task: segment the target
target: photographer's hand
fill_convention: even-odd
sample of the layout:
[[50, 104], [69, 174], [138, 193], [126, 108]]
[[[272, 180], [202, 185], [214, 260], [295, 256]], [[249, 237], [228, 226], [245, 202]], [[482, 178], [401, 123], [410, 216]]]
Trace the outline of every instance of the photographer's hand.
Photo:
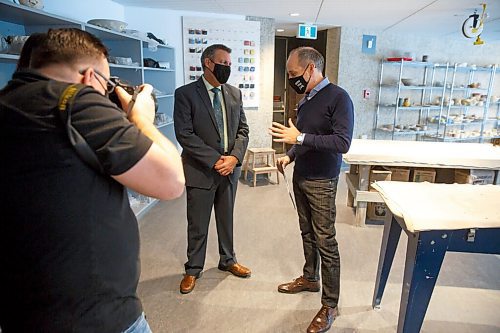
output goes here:
[[[145, 135], [150, 139], [153, 143], [146, 154], [137, 164], [121, 175], [112, 176], [122, 184], [140, 193], [162, 199], [167, 199], [178, 197], [183, 189], [185, 184], [182, 162], [176, 146], [163, 135], [154, 125], [155, 110], [154, 101], [151, 95], [153, 89], [151, 85], [146, 84], [140, 87], [140, 93], [136, 94], [136, 100], [127, 116], [129, 121], [133, 124]], [[128, 110], [130, 103], [133, 103], [132, 98], [124, 89], [116, 86], [115, 90], [125, 110]], [[170, 184], [173, 186], [162, 186], [162, 184]]]
[[131, 122], [136, 123], [139, 117], [142, 121], [148, 121], [153, 124], [155, 116], [155, 108], [154, 101], [151, 95], [153, 88], [150, 84], [145, 84], [138, 87], [139, 93], [134, 93], [135, 99], [130, 95], [122, 88], [118, 86], [115, 90], [122, 104], [123, 109], [128, 111], [127, 117]]

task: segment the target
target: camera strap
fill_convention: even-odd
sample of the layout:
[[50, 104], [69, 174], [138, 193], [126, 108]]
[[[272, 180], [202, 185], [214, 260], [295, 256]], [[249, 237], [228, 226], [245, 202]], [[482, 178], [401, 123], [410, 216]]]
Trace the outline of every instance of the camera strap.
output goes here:
[[92, 168], [104, 174], [104, 170], [95, 152], [89, 145], [85, 139], [73, 126], [71, 120], [71, 114], [75, 98], [80, 91], [87, 86], [82, 84], [72, 84], [65, 88], [59, 99], [58, 105], [59, 115], [66, 129], [67, 134], [71, 144], [80, 158]]

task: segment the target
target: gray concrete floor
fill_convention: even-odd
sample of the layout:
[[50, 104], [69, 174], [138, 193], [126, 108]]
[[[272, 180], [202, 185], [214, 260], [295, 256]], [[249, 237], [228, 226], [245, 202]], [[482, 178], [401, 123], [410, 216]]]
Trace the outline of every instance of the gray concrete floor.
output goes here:
[[[212, 219], [209, 236], [205, 271], [192, 293], [185, 295], [179, 294], [179, 284], [183, 275], [183, 265], [186, 260], [186, 217], [185, 198], [157, 204], [140, 221], [142, 272], [139, 291], [150, 326], [154, 332], [304, 332], [320, 306], [320, 293], [307, 293], [292, 295], [277, 293], [277, 285], [301, 275], [303, 262], [302, 245], [296, 215], [281, 177], [279, 186], [261, 180], [254, 189], [249, 183], [241, 181], [238, 189], [234, 228], [235, 248], [239, 262], [252, 269], [252, 278], [241, 279], [217, 269], [218, 257], [216, 229]], [[346, 206], [346, 186], [344, 176], [341, 176], [337, 196], [337, 235], [341, 257], [341, 280], [340, 315], [330, 332], [396, 332], [407, 235], [402, 236], [380, 309], [374, 311], [371, 306], [383, 226], [372, 224], [360, 229], [354, 226], [354, 211]], [[457, 253], [447, 253], [422, 328], [422, 332], [452, 332], [457, 333], [500, 332], [500, 256]]]

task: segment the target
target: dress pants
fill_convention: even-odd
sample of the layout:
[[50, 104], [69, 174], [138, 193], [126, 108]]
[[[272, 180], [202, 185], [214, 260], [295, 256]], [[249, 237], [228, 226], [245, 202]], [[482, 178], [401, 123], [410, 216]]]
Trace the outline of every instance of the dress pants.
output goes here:
[[336, 212], [335, 200], [337, 188], [338, 177], [331, 179], [318, 179], [310, 180], [294, 175], [293, 181], [293, 185], [303, 245], [305, 260], [305, 264], [303, 270], [303, 277], [310, 281], [319, 281], [319, 269], [321, 260], [322, 300], [322, 304], [332, 307], [337, 306], [339, 298], [340, 284], [340, 259], [336, 234], [335, 224]]
[[188, 260], [185, 264], [185, 270], [188, 275], [198, 276], [203, 269], [206, 256], [207, 239], [212, 209], [214, 206], [219, 248], [219, 265], [226, 267], [237, 262], [233, 245], [233, 216], [235, 199], [239, 175], [242, 169], [238, 166], [231, 175], [225, 177], [220, 176], [210, 189], [206, 189], [191, 187], [186, 187], [187, 200], [188, 240], [188, 245], [187, 254]]

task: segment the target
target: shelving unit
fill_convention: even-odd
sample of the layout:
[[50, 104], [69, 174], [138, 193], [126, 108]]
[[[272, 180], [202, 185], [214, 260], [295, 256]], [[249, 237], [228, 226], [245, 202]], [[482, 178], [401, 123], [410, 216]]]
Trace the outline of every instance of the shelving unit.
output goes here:
[[[402, 61], [382, 61], [381, 65], [378, 98], [374, 127], [373, 138], [393, 139], [412, 136], [418, 140], [429, 131], [426, 120], [431, 112], [440, 111], [443, 105], [432, 105], [432, 98], [444, 96], [444, 86], [438, 85], [439, 80], [446, 81], [447, 67], [425, 62], [413, 62], [401, 60]], [[409, 85], [404, 85], [401, 80], [416, 77], [420, 78]], [[406, 98], [410, 105], [402, 104]]]
[[[390, 139], [411, 139], [431, 141], [472, 141], [483, 142], [488, 139], [500, 136], [499, 127], [500, 117], [498, 102], [491, 103], [494, 92], [495, 75], [498, 71], [497, 65], [487, 67], [441, 64], [401, 61], [394, 62], [382, 61], [381, 66], [379, 91], [373, 138]], [[422, 78], [421, 84], [406, 86], [402, 83], [401, 78]], [[408, 107], [401, 106], [399, 102], [402, 97], [418, 100]], [[384, 67], [392, 67], [392, 78], [386, 75]], [[476, 80], [484, 85], [480, 88], [474, 86]], [[481, 99], [470, 100], [473, 95], [481, 96]], [[398, 73], [394, 74], [394, 68], [399, 69]], [[476, 105], [461, 105], [471, 103]], [[496, 110], [491, 106], [497, 106]]]
[[[474, 141], [483, 142], [488, 139], [498, 136], [498, 111], [494, 115], [490, 109], [490, 103], [493, 95], [494, 81], [497, 69], [496, 65], [490, 67], [464, 66], [459, 64], [455, 64], [449, 67], [449, 82], [445, 85], [447, 86], [444, 106], [437, 123], [432, 123], [432, 125], [437, 127], [436, 133], [427, 136], [426, 139], [442, 141], [455, 141], [459, 142], [468, 141]], [[476, 79], [478, 83], [486, 83], [484, 88], [475, 87]], [[470, 98], [475, 95], [480, 96], [480, 99], [474, 98]]]
[[[133, 85], [148, 83], [154, 86], [159, 106], [155, 124], [160, 131], [180, 149], [175, 136], [173, 124], [173, 116], [175, 81], [175, 50], [172, 46], [158, 45], [157, 50], [149, 50], [148, 42], [134, 36], [109, 30], [93, 25], [58, 16], [42, 11], [3, 0], [0, 0], [0, 35], [4, 36], [13, 35], [29, 35], [36, 32], [45, 32], [50, 28], [77, 28], [90, 32], [101, 40], [107, 47], [111, 57], [127, 57], [132, 59], [133, 65], [110, 64], [111, 75], [117, 76]], [[15, 54], [0, 54], [0, 87], [5, 86], [14, 72], [19, 55]], [[133, 212], [139, 217], [158, 201], [130, 191], [129, 195]], [[168, 64], [167, 68], [152, 68], [144, 66], [144, 58], [151, 58], [163, 64]]]

